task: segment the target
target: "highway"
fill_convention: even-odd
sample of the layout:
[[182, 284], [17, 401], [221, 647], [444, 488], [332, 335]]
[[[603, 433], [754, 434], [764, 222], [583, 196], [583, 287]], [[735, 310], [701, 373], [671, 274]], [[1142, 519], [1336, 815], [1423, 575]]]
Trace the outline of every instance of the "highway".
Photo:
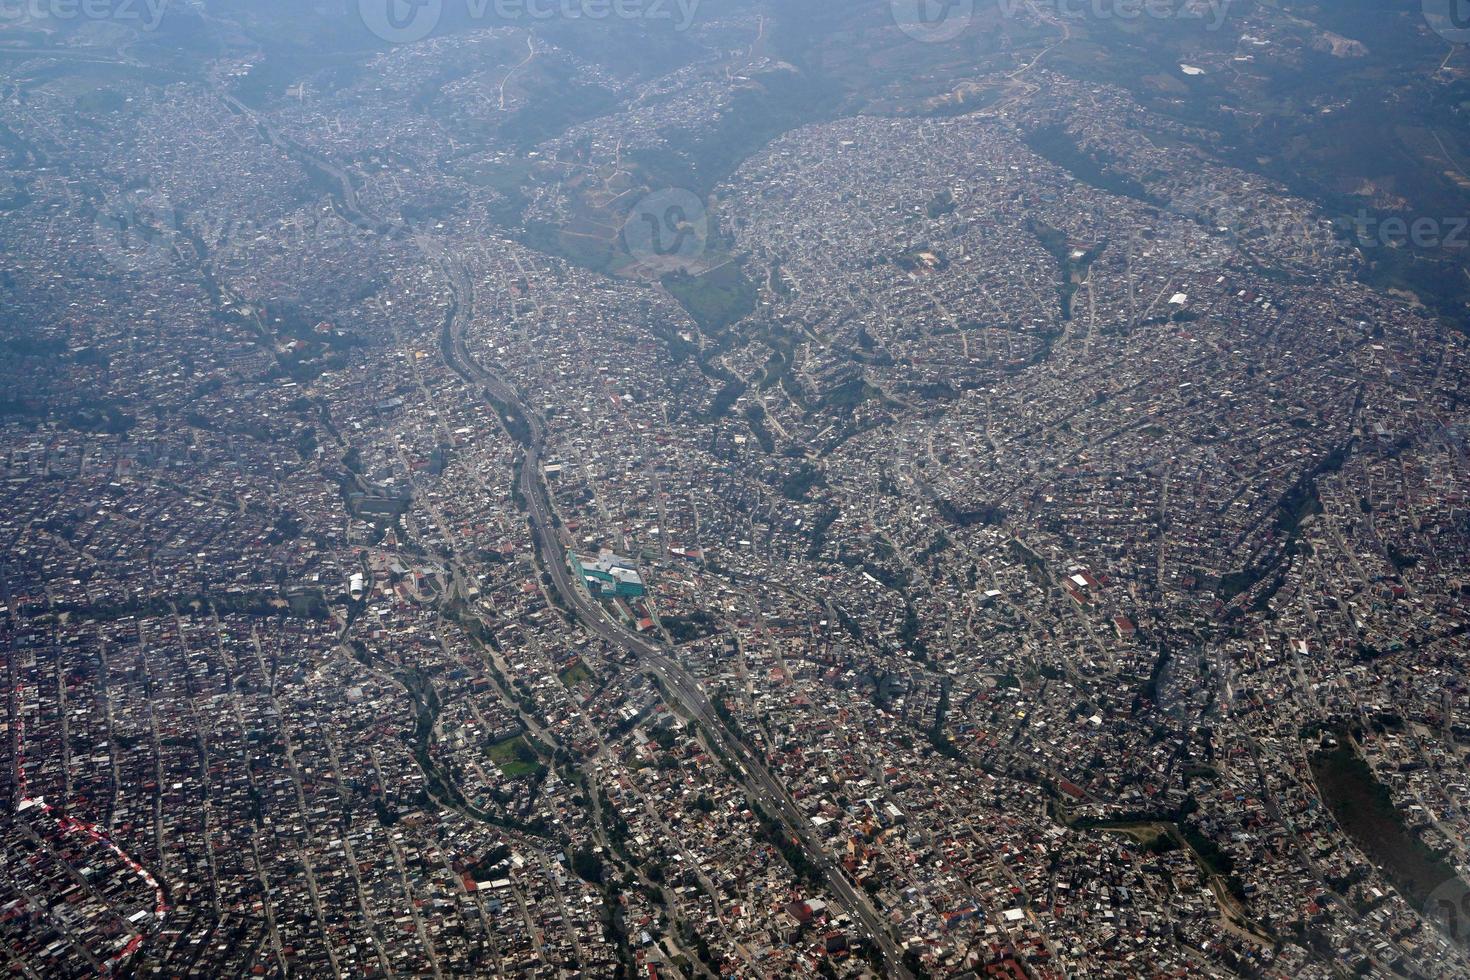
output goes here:
[[[513, 385], [472, 358], [463, 340], [463, 328], [474, 313], [474, 286], [461, 262], [428, 237], [417, 233], [412, 239], [426, 258], [438, 266], [452, 287], [453, 307], [441, 330], [441, 351], [447, 365], [470, 385], [479, 386], [492, 398], [520, 414], [529, 428], [520, 477], [534, 543], [559, 595], [584, 627], [607, 642], [632, 654], [643, 669], [656, 676], [684, 713], [698, 723], [735, 768], [748, 799], [782, 824], [791, 840], [800, 842], [832, 893], [860, 928], [863, 938], [875, 943], [883, 955], [889, 976], [914, 980], [902, 959], [902, 951], [876, 910], [816, 837], [815, 830], [767, 768], [724, 725], [696, 680], [662, 648], [612, 622], [572, 580], [564, 551], [556, 536], [548, 496], [540, 476], [546, 426]], [[306, 153], [341, 186], [337, 202], [353, 222], [377, 230], [401, 228], [361, 209], [350, 177], [338, 167]], [[277, 140], [283, 141], [243, 106], [230, 99], [231, 104]]]
[[466, 350], [462, 328], [473, 311], [473, 286], [464, 270], [452, 256], [433, 254], [452, 286], [455, 306], [444, 326], [440, 345], [448, 366], [468, 382], [482, 387], [496, 400], [511, 407], [525, 419], [530, 434], [520, 474], [520, 491], [524, 495], [535, 546], [558, 594], [584, 627], [610, 644], [633, 654], [641, 667], [661, 680], [666, 695], [701, 726], [736, 770], [748, 798], [781, 823], [792, 840], [800, 842], [832, 893], [868, 938], [883, 952], [889, 975], [912, 980], [899, 947], [876, 910], [816, 837], [814, 828], [762, 762], [729, 732], [698, 683], [665, 649], [611, 621], [572, 578], [564, 549], [557, 537], [546, 488], [541, 478], [545, 425], [508, 381], [479, 364]]

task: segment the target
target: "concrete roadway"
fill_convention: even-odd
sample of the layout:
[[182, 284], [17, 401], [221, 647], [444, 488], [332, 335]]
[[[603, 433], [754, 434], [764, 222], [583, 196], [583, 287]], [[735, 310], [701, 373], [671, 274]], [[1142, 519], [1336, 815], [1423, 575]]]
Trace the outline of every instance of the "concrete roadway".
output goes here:
[[526, 447], [519, 484], [528, 510], [534, 542], [556, 590], [584, 627], [610, 644], [633, 654], [643, 668], [656, 676], [685, 713], [700, 724], [737, 769], [748, 797], [783, 824], [788, 834], [800, 842], [834, 894], [861, 928], [864, 937], [876, 943], [886, 958], [889, 975], [912, 980], [912, 975], [903, 964], [902, 951], [865, 894], [855, 887], [842, 868], [817, 839], [813, 828], [769, 770], [724, 726], [698, 682], [661, 647], [611, 621], [572, 579], [565, 550], [556, 535], [544, 484], [540, 477], [545, 431], [541, 419], [529, 409], [515, 389], [502, 378], [479, 365], [466, 349], [460, 330], [473, 295], [467, 275], [449, 258], [441, 255], [441, 267], [453, 285], [458, 308], [444, 327], [442, 349], [448, 365], [469, 383], [481, 385], [496, 399], [518, 410], [530, 428], [530, 445]]

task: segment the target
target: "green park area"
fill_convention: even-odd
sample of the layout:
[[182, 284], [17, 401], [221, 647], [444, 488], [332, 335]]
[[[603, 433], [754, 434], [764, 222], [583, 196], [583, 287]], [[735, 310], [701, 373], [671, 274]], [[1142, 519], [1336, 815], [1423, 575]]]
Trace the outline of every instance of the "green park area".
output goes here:
[[532, 775], [541, 768], [541, 764], [535, 752], [522, 736], [517, 736], [493, 743], [487, 749], [488, 756], [508, 779], [517, 779]]

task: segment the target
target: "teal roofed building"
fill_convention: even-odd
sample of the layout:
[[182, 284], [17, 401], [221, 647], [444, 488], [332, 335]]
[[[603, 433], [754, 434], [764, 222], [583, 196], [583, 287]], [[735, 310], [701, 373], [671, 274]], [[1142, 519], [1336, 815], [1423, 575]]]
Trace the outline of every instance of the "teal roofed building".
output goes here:
[[595, 558], [572, 553], [570, 557], [571, 565], [584, 582], [592, 596], [600, 598], [638, 598], [646, 594], [645, 585], [634, 562], [616, 555], [609, 551], [603, 551]]

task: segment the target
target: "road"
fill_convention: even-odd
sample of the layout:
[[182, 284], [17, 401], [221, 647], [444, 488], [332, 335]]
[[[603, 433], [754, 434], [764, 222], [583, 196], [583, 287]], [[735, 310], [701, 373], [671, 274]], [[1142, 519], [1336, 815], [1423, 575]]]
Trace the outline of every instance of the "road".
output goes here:
[[[545, 487], [540, 477], [545, 436], [545, 424], [510, 383], [472, 358], [463, 340], [463, 327], [474, 312], [474, 286], [461, 262], [427, 236], [413, 235], [414, 242], [426, 258], [438, 265], [451, 286], [454, 306], [441, 331], [441, 351], [447, 365], [469, 384], [480, 386], [490, 397], [519, 413], [529, 428], [519, 480], [536, 547], [559, 595], [584, 627], [607, 642], [632, 654], [643, 668], [659, 679], [667, 696], [675, 700], [686, 715], [699, 723], [736, 769], [748, 798], [781, 822], [792, 839], [800, 842], [830, 889], [868, 938], [881, 949], [890, 976], [914, 980], [902, 960], [902, 950], [865, 894], [859, 891], [816, 837], [814, 829], [776, 779], [725, 726], [695, 679], [660, 647], [610, 621], [571, 580], [564, 552], [556, 537]], [[341, 186], [335, 201], [352, 223], [385, 233], [400, 232], [402, 227], [367, 213], [360, 204], [348, 173], [281, 136], [221, 89], [219, 96], [257, 125], [273, 143], [307, 156]]]
[[450, 256], [431, 252], [452, 285], [456, 306], [444, 325], [441, 347], [448, 366], [468, 382], [484, 388], [494, 399], [514, 409], [527, 421], [530, 443], [526, 445], [519, 479], [535, 544], [556, 591], [583, 626], [604, 641], [633, 655], [641, 667], [659, 679], [666, 695], [676, 701], [685, 715], [698, 723], [737, 772], [748, 797], [771, 817], [779, 820], [793, 840], [798, 840], [822, 875], [829, 889], [884, 955], [890, 975], [912, 979], [902, 961], [902, 950], [888, 931], [881, 917], [817, 838], [813, 827], [765, 766], [724, 725], [697, 681], [663, 648], [609, 620], [572, 579], [563, 547], [558, 539], [545, 486], [540, 477], [545, 430], [543, 421], [529, 408], [512, 385], [477, 362], [467, 351], [461, 328], [473, 309], [473, 286], [463, 268]]

